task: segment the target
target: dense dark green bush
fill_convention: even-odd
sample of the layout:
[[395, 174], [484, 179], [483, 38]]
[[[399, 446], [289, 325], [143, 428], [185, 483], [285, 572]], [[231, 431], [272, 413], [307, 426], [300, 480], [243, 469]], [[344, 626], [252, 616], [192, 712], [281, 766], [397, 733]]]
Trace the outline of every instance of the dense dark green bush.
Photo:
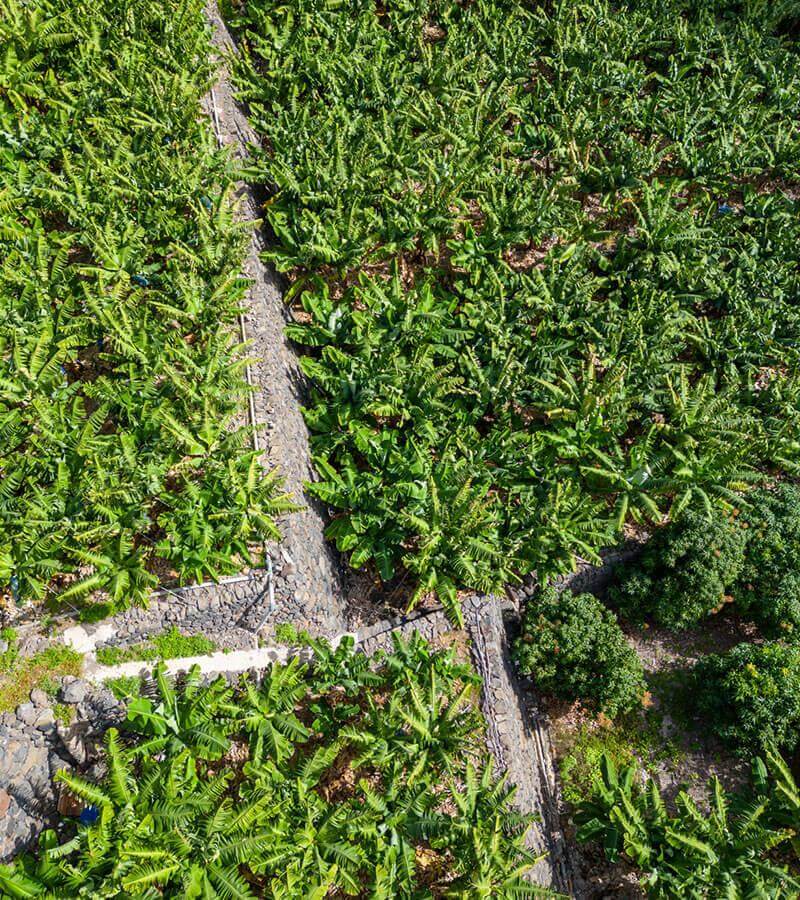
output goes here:
[[800, 739], [800, 648], [776, 642], [761, 644], [742, 643], [726, 653], [710, 655], [700, 660], [693, 670], [694, 703], [696, 712], [704, 728], [708, 727], [727, 745], [744, 753], [773, 744], [792, 752]]
[[748, 506], [741, 515], [748, 525], [748, 537], [743, 567], [732, 591], [738, 611], [757, 622], [765, 631], [793, 635], [800, 629], [800, 490], [794, 485], [782, 484], [772, 491], [757, 491], [748, 496]]
[[552, 586], [547, 586], [529, 603], [525, 612], [521, 635], [514, 644], [514, 655], [521, 672], [530, 675], [542, 691], [560, 698], [570, 700], [578, 699], [611, 717], [635, 707], [640, 701], [645, 690], [642, 667], [635, 651], [627, 642], [613, 613], [591, 594], [558, 593]]
[[771, 489], [760, 488], [750, 491], [742, 498], [741, 507], [732, 514], [718, 508], [689, 512], [677, 521], [657, 530], [639, 558], [620, 568], [616, 584], [610, 590], [610, 600], [625, 618], [636, 622], [650, 617], [661, 625], [680, 628], [692, 626], [722, 606], [726, 599], [733, 601], [737, 612], [758, 624], [767, 635], [792, 636], [800, 627], [800, 489], [791, 484], [781, 484]]
[[657, 530], [636, 562], [623, 568], [618, 581], [610, 590], [610, 600], [624, 618], [637, 622], [650, 617], [659, 624], [675, 628], [684, 628], [694, 625], [724, 604], [726, 590], [740, 573], [744, 562], [746, 531], [734, 517], [721, 512], [709, 516], [703, 512], [693, 511], [686, 514], [677, 522]]

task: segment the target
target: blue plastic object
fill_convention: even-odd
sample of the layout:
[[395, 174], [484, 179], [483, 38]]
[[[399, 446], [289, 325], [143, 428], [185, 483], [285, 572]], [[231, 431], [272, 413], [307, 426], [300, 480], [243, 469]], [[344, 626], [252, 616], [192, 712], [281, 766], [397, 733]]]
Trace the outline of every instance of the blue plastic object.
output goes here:
[[99, 817], [99, 811], [97, 807], [92, 805], [83, 809], [79, 817], [79, 822], [83, 825], [90, 825], [95, 823]]

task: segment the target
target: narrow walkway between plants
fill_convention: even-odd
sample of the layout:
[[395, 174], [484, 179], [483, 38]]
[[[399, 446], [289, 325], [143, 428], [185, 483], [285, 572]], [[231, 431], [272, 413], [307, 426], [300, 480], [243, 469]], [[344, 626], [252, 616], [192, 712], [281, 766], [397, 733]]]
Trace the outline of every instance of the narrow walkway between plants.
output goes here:
[[[304, 493], [304, 484], [315, 479], [310, 459], [308, 431], [300, 411], [305, 383], [297, 359], [283, 332], [287, 319], [277, 275], [258, 256], [264, 248], [262, 232], [254, 228], [243, 274], [252, 281], [244, 314], [244, 329], [249, 345], [251, 379], [255, 387], [252, 410], [259, 427], [258, 437], [265, 449], [262, 460], [269, 469], [277, 466], [285, 479], [285, 486], [304, 508], [284, 518], [280, 524], [284, 536], [276, 560], [275, 594], [272, 613], [266, 596], [249, 615], [271, 622], [292, 621], [295, 625], [323, 631], [344, 630], [341, 579], [338, 559], [324, 537], [325, 518], [317, 503]], [[230, 147], [235, 158], [245, 159], [249, 146], [259, 142], [234, 98], [224, 57], [237, 50], [214, 0], [208, 0], [206, 11], [220, 63], [217, 82], [206, 97], [207, 109], [220, 144]], [[260, 204], [251, 185], [239, 184], [240, 219], [253, 222], [260, 218]]]

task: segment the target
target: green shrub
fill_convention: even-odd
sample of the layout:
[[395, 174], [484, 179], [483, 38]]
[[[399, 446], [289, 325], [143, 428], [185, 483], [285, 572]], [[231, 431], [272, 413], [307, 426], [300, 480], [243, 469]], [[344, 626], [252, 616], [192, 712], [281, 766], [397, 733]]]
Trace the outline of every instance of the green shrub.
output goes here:
[[741, 515], [748, 525], [746, 550], [743, 567], [732, 591], [738, 609], [742, 614], [758, 623], [765, 632], [790, 636], [797, 634], [800, 627], [800, 489], [793, 485], [783, 484], [772, 490], [758, 490], [747, 495], [747, 505]]
[[65, 703], [58, 702], [53, 704], [53, 712], [56, 720], [67, 726], [71, 724], [75, 718], [77, 712], [75, 706]]
[[0, 895], [19, 897], [84, 897], [287, 898], [322, 898], [326, 896], [520, 898], [540, 893], [522, 878], [533, 859], [522, 847], [525, 820], [513, 813], [507, 789], [493, 778], [490, 760], [481, 760], [476, 739], [481, 718], [469, 698], [479, 679], [450, 652], [434, 652], [418, 637], [408, 643], [396, 642], [393, 654], [370, 661], [346, 640], [334, 651], [323, 642], [312, 642], [324, 661], [320, 671], [299, 664], [273, 665], [259, 685], [244, 678], [236, 690], [223, 679], [203, 687], [195, 670], [178, 689], [156, 669], [157, 697], [131, 700], [125, 740], [112, 729], [106, 735], [107, 774], [99, 784], [62, 772], [57, 778], [87, 805], [87, 822], [76, 828], [71, 823], [62, 845], [53, 830], [43, 834], [37, 858], [29, 854], [0, 869]]
[[275, 639], [278, 643], [290, 646], [296, 645], [301, 638], [299, 632], [293, 623], [279, 623], [275, 628], [274, 635]]
[[635, 707], [640, 703], [645, 689], [642, 667], [635, 650], [629, 645], [613, 613], [591, 594], [558, 593], [552, 586], [548, 586], [529, 602], [524, 615], [521, 635], [514, 644], [514, 656], [521, 672], [530, 675], [542, 691], [562, 699], [582, 701], [611, 717]]
[[610, 590], [610, 601], [625, 619], [638, 622], [650, 617], [658, 624], [673, 628], [690, 628], [724, 605], [726, 592], [742, 570], [747, 532], [733, 516], [717, 511], [709, 515], [699, 511], [687, 511], [678, 521], [656, 531], [637, 560], [621, 569], [617, 582]]
[[773, 744], [782, 749], [794, 750], [800, 739], [800, 647], [771, 642], [763, 644], [742, 643], [726, 653], [707, 656], [697, 663], [693, 671], [695, 711], [704, 727], [708, 727], [728, 746], [740, 752], [745, 753]]
[[674, 628], [690, 627], [721, 608], [730, 599], [738, 613], [758, 624], [767, 635], [792, 636], [800, 626], [800, 488], [790, 484], [781, 484], [773, 489], [758, 488], [743, 495], [740, 509], [731, 514], [719, 508], [703, 511], [689, 511], [677, 521], [657, 530], [638, 559], [620, 568], [610, 592], [611, 601], [625, 618], [636, 621], [652, 618], [656, 623]]
[[5, 649], [0, 654], [0, 675], [11, 672], [19, 656], [18, 637], [17, 630], [7, 627], [0, 631], [0, 640], [4, 640], [7, 645]]

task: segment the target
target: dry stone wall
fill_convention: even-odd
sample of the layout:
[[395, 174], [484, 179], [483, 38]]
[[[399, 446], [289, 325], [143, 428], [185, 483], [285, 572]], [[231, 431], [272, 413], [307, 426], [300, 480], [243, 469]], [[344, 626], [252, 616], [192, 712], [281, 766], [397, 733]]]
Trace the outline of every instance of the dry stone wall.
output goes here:
[[533, 815], [535, 819], [527, 834], [527, 848], [543, 858], [532, 872], [533, 880], [541, 885], [553, 888], [570, 896], [576, 896], [576, 872], [560, 824], [560, 797], [546, 720], [521, 692], [511, 659], [504, 614], [514, 615], [514, 610], [495, 597], [474, 596], [463, 603], [465, 622], [470, 637], [474, 665], [483, 678], [482, 707], [487, 724], [487, 743], [495, 761], [497, 775], [506, 772], [510, 783], [516, 787], [514, 802], [519, 812]]
[[[640, 537], [628, 540], [616, 547], [604, 548], [600, 553], [601, 562], [597, 566], [585, 560], [578, 560], [575, 571], [555, 579], [554, 584], [558, 590], [570, 590], [576, 594], [584, 592], [594, 593], [602, 598], [613, 580], [615, 568], [634, 559], [641, 554], [649, 535], [643, 533]], [[529, 576], [521, 587], [514, 588], [512, 592], [519, 602], [535, 595], [539, 584], [535, 576]]]
[[72, 710], [73, 721], [66, 725], [56, 720], [51, 698], [41, 690], [32, 690], [30, 701], [20, 705], [15, 712], [7, 712], [0, 716], [0, 862], [5, 861], [32, 844], [43, 828], [56, 825], [58, 799], [52, 778], [59, 770], [78, 766], [85, 770], [97, 760], [102, 736], [109, 727], [118, 723], [124, 715], [124, 707], [106, 688], [89, 685], [81, 679], [66, 676], [62, 681], [58, 697], [63, 706]]
[[[341, 575], [337, 554], [324, 538], [325, 513], [311, 496], [305, 493], [304, 485], [316, 479], [310, 456], [309, 436], [301, 410], [307, 386], [294, 351], [284, 333], [288, 315], [277, 274], [263, 263], [259, 255], [265, 248], [262, 232], [254, 228], [243, 274], [252, 281], [243, 318], [245, 335], [249, 343], [250, 373], [254, 388], [252, 410], [261, 443], [264, 463], [269, 468], [278, 467], [285, 479], [285, 487], [304, 508], [285, 517], [281, 523], [283, 539], [273, 560], [275, 567], [275, 601], [272, 613], [267, 602], [251, 613], [261, 622], [290, 622], [318, 633], [330, 633], [344, 629]], [[258, 140], [234, 98], [225, 63], [226, 56], [237, 50], [214, 0], [209, 0], [206, 11], [219, 64], [217, 81], [206, 98], [206, 107], [218, 138], [238, 159], [246, 156], [249, 147], [258, 145]], [[257, 222], [260, 218], [260, 201], [252, 187], [242, 182], [238, 187], [239, 214], [243, 221]]]

